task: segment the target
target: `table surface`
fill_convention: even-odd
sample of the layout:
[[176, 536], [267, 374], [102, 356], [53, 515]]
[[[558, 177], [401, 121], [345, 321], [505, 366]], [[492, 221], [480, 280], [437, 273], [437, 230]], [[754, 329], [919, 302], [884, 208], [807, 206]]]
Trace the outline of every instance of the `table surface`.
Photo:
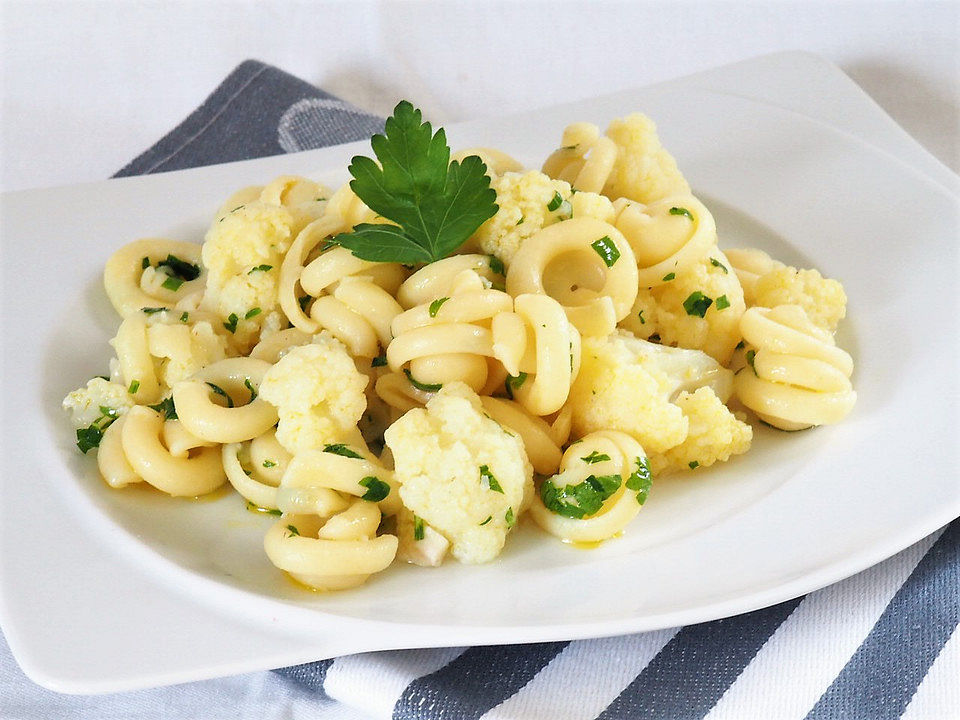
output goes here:
[[960, 171], [960, 2], [826, 2], [578, 3], [574, 2], [394, 3], [212, 2], [0, 0], [3, 120], [0, 189], [11, 190], [97, 180], [112, 174], [188, 115], [234, 66], [250, 56], [276, 65], [369, 110], [386, 115], [399, 97], [414, 100], [437, 123], [505, 114], [648, 84], [770, 52], [795, 48], [819, 53], [840, 66], [910, 133], [947, 166]]

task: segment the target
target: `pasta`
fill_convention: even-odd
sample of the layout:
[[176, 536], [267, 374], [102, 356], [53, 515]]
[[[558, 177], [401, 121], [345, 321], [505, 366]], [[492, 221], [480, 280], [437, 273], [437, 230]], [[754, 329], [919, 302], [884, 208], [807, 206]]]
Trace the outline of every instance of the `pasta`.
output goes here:
[[431, 568], [447, 560], [481, 564], [497, 558], [528, 511], [535, 526], [568, 544], [595, 544], [625, 533], [664, 476], [703, 469], [749, 450], [754, 430], [747, 413], [777, 429], [794, 430], [838, 422], [854, 408], [853, 358], [837, 346], [833, 334], [847, 309], [840, 282], [782, 264], [759, 249], [720, 250], [716, 223], [661, 144], [651, 119], [639, 114], [613, 120], [604, 134], [592, 123], [570, 124], [540, 173], [500, 150], [484, 146], [453, 153], [410, 104], [401, 103], [372, 146], [378, 160], [355, 156], [349, 169], [355, 180], [333, 192], [311, 179], [289, 175], [235, 191], [216, 211], [201, 244], [161, 238], [138, 239], [115, 251], [104, 266], [104, 289], [119, 318], [108, 370], [64, 398], [82, 453], [95, 449], [98, 472], [111, 489], [144, 484], [175, 498], [198, 498], [227, 484], [250, 510], [274, 518], [264, 530], [264, 558], [301, 584], [322, 592], [361, 586], [399, 561]]

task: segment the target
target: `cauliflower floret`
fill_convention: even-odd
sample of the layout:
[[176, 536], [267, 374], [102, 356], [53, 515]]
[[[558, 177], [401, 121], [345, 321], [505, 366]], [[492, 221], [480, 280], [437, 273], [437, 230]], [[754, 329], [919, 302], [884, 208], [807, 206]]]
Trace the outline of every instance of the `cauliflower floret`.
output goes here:
[[149, 325], [146, 330], [149, 352], [155, 358], [160, 358], [157, 364], [157, 375], [163, 388], [171, 388], [174, 384], [191, 376], [204, 367], [227, 357], [228, 347], [226, 339], [221, 335], [216, 333], [208, 321], [198, 321], [192, 325], [157, 323]]
[[646, 339], [657, 332], [662, 344], [702, 350], [722, 363], [727, 363], [740, 339], [739, 321], [746, 308], [737, 276], [729, 269], [726, 259], [717, 248], [709, 256], [678, 271], [673, 279], [654, 288], [641, 288], [630, 312], [620, 325]]
[[665, 472], [709, 466], [718, 461], [727, 461], [731, 455], [742, 454], [749, 449], [752, 438], [752, 428], [734, 415], [709, 387], [702, 387], [693, 392], [681, 392], [674, 402], [682, 411], [689, 423], [689, 432], [684, 442], [651, 459], [651, 464], [654, 474]]
[[369, 379], [359, 372], [343, 344], [324, 330], [311, 344], [293, 347], [274, 365], [266, 372], [259, 389], [261, 397], [278, 408], [279, 420], [276, 436], [281, 445], [292, 453], [342, 441], [345, 435], [354, 431], [366, 407], [365, 388]]
[[450, 542], [441, 534], [435, 530], [421, 518], [405, 508], [401, 508], [396, 517], [396, 532], [398, 539], [397, 558], [415, 565], [427, 567], [435, 567], [441, 565], [446, 554], [450, 547]]
[[86, 383], [85, 387], [74, 390], [65, 397], [62, 403], [63, 409], [69, 413], [72, 424], [77, 428], [87, 427], [103, 415], [100, 407], [106, 407], [115, 410], [118, 415], [122, 415], [135, 405], [134, 398], [122, 384], [105, 380], [101, 377], [94, 377]]
[[846, 314], [846, 297], [842, 284], [837, 280], [825, 278], [815, 269], [801, 269], [785, 266], [774, 269], [758, 278], [756, 285], [755, 294], [756, 305], [769, 308], [787, 304], [800, 305], [814, 324], [831, 332], [835, 331], [840, 321]]
[[463, 563], [482, 563], [493, 559], [501, 552], [507, 535], [533, 493], [532, 470], [521, 439], [484, 414], [479, 398], [462, 382], [447, 383], [427, 404], [425, 409], [413, 408], [388, 428], [384, 438], [394, 457], [396, 478], [401, 484], [399, 494], [405, 506], [449, 541], [453, 556]]
[[572, 425], [574, 434], [579, 437], [601, 430], [618, 430], [633, 436], [650, 452], [662, 452], [684, 441], [688, 430], [688, 422], [679, 408], [668, 401], [674, 385], [656, 363], [631, 351], [620, 334], [613, 334], [609, 338], [583, 337], [580, 371], [570, 391], [568, 404], [572, 411]]
[[497, 192], [498, 212], [478, 228], [471, 241], [473, 246], [488, 254], [496, 255], [507, 267], [524, 241], [547, 226], [571, 217], [593, 217], [610, 223], [614, 215], [613, 207], [609, 200], [595, 193], [578, 192], [574, 193], [567, 182], [552, 179], [538, 170], [524, 173], [507, 172], [493, 181], [492, 186]]
[[612, 199], [624, 197], [643, 203], [649, 203], [674, 194], [690, 193], [690, 187], [678, 169], [674, 158], [661, 146], [653, 120], [640, 113], [635, 113], [623, 118], [617, 119], [611, 122], [605, 134], [618, 145], [618, 158], [602, 194]]
[[259, 201], [254, 201], [238, 207], [214, 222], [206, 234], [202, 250], [202, 260], [208, 271], [207, 284], [202, 306], [214, 312], [233, 330], [235, 343], [243, 349], [248, 349], [256, 340], [262, 325], [270, 313], [278, 308], [277, 290], [280, 266], [293, 238], [294, 216], [284, 207]]

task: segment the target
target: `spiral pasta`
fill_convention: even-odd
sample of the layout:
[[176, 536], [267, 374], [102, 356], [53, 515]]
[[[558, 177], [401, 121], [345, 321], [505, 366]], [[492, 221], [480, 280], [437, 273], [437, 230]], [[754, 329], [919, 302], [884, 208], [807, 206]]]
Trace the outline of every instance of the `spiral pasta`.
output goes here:
[[560, 473], [544, 481], [529, 510], [540, 527], [566, 542], [594, 542], [610, 538], [622, 531], [639, 512], [650, 486], [649, 466], [642, 446], [628, 434], [615, 431], [600, 431], [589, 434], [566, 450], [560, 465]]
[[745, 312], [740, 324], [744, 338], [751, 348], [747, 356], [748, 366], [740, 370], [735, 377], [735, 392], [739, 400], [770, 425], [785, 430], [798, 430], [813, 426], [840, 422], [851, 410], [857, 398], [850, 381], [853, 368], [852, 356], [836, 346], [832, 335], [814, 325], [800, 306], [782, 305], [772, 309], [754, 307]]
[[[104, 269], [103, 283], [108, 297], [116, 312], [124, 317], [137, 313], [145, 307], [172, 307], [189, 296], [202, 293], [206, 282], [206, 273], [202, 270], [200, 246], [195, 243], [178, 241], [161, 238], [148, 238], [135, 241], [122, 247], [109, 258]], [[196, 276], [191, 279], [185, 279], [169, 274], [169, 266], [163, 264], [170, 256], [197, 268]], [[166, 268], [167, 272], [161, 271], [158, 267]]]
[[601, 193], [607, 184], [617, 160], [617, 145], [609, 137], [601, 136], [598, 126], [589, 123], [579, 122], [567, 126], [563, 131], [561, 147], [549, 156], [543, 166], [543, 172], [553, 178], [565, 181], [579, 191]]

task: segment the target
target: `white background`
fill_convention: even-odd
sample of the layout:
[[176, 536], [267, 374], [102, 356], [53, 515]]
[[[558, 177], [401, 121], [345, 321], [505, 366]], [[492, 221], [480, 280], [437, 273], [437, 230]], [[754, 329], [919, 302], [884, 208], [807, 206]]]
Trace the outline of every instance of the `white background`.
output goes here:
[[79, 1], [41, 2], [2, 0], [2, 153], [0, 157], [0, 188], [7, 190], [96, 180], [109, 176], [183, 119], [242, 60], [253, 57], [276, 65], [369, 110], [385, 115], [401, 96], [416, 102], [438, 123], [512, 112], [655, 82], [772, 51], [802, 49], [820, 53], [843, 68], [920, 142], [956, 172], [960, 161], [960, 2], [635, 2], [392, 2], [388, 3]]

